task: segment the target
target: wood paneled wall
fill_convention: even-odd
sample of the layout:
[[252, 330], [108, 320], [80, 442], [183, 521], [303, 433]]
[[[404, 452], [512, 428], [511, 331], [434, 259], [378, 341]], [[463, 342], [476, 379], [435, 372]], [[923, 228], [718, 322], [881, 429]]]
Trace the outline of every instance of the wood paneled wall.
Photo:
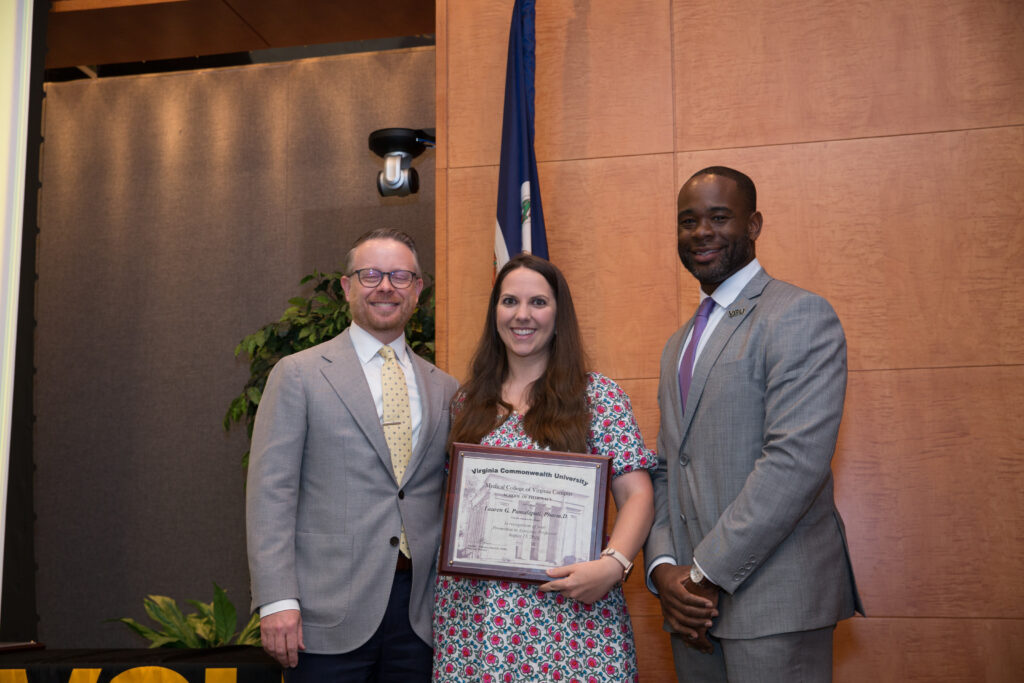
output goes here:
[[[836, 637], [836, 681], [1016, 681], [1024, 667], [1024, 589], [1018, 581], [1024, 560], [1024, 235], [1024, 9], [1019, 0], [923, 0], [913, 3], [824, 0], [633, 0], [539, 0], [537, 10], [536, 144], [552, 259], [564, 270], [573, 288], [594, 367], [621, 381], [630, 394], [649, 445], [657, 438], [657, 361], [667, 337], [693, 313], [698, 288], [675, 258], [675, 196], [680, 184], [697, 169], [714, 164], [732, 165], [754, 177], [765, 222], [757, 253], [769, 273], [827, 296], [843, 320], [849, 343], [850, 380], [835, 469], [839, 506], [846, 520], [857, 579], [869, 614], [840, 624]], [[439, 363], [462, 378], [481, 328], [490, 282], [504, 74], [511, 1], [439, 0], [437, 8], [437, 251], [439, 294]], [[672, 680], [671, 656], [657, 603], [635, 579], [627, 585], [643, 681]]]

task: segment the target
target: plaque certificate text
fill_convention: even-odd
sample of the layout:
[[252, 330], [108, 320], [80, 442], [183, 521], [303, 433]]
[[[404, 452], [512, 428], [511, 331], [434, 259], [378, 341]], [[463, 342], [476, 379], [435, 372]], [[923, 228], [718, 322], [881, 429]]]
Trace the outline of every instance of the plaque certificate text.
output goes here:
[[441, 573], [499, 577], [542, 582], [550, 580], [545, 569], [598, 558], [602, 545], [610, 459], [606, 456], [483, 446], [457, 443], [453, 446], [440, 565]]

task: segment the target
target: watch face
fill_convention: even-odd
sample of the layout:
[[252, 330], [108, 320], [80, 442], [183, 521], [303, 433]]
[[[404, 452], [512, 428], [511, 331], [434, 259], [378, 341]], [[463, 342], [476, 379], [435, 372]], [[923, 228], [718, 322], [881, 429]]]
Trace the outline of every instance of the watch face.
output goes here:
[[696, 565], [692, 565], [690, 569], [690, 576], [692, 583], [699, 584], [703, 581], [704, 577], [702, 573]]

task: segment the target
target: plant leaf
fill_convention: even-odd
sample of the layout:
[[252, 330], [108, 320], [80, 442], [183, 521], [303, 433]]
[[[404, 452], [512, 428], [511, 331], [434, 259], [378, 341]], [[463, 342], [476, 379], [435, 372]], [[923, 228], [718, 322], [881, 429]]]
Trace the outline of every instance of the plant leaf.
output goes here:
[[158, 638], [153, 638], [149, 648], [156, 648], [164, 647], [168, 648], [183, 648], [187, 646], [177, 638], [172, 636], [158, 635]]
[[253, 613], [250, 618], [249, 621], [243, 629], [236, 640], [236, 644], [241, 645], [247, 645], [261, 647], [260, 628], [260, 619], [258, 613]]
[[237, 615], [235, 607], [221, 587], [214, 583], [213, 620], [218, 645], [226, 645], [230, 643], [235, 633], [237, 622]]
[[164, 640], [169, 637], [164, 634], [156, 631], [130, 618], [127, 617], [114, 620], [123, 623], [139, 635], [153, 642], [160, 640]]
[[200, 647], [215, 647], [219, 645], [216, 641], [216, 635], [212, 617], [209, 618], [193, 613], [187, 616], [186, 624], [191, 631], [200, 641]]
[[156, 595], [149, 595], [144, 601], [144, 606], [148, 615], [154, 620], [166, 626], [165, 633], [170, 636], [174, 636], [188, 647], [200, 647], [199, 639], [189, 626], [185, 617], [177, 606], [175, 601], [169, 597]]
[[188, 603], [196, 607], [200, 617], [208, 619], [212, 621], [214, 617], [213, 608], [213, 603], [205, 603], [195, 600], [187, 600]]

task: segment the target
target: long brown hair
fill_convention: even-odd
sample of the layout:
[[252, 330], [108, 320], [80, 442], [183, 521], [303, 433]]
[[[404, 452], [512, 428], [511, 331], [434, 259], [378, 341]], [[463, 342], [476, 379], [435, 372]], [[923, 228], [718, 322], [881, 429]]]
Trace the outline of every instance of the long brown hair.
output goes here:
[[506, 348], [497, 331], [496, 309], [505, 277], [517, 268], [528, 268], [543, 276], [554, 292], [556, 305], [555, 328], [546, 369], [530, 388], [530, 407], [524, 418], [524, 430], [537, 442], [554, 450], [578, 452], [585, 451], [590, 418], [586, 397], [586, 361], [579, 327], [568, 284], [560, 270], [548, 261], [529, 254], [521, 254], [508, 261], [499, 272], [492, 289], [483, 332], [472, 360], [470, 377], [457, 394], [454, 406], [450, 442], [479, 443], [482, 438], [500, 424], [513, 407], [501, 399], [501, 389], [509, 371]]

